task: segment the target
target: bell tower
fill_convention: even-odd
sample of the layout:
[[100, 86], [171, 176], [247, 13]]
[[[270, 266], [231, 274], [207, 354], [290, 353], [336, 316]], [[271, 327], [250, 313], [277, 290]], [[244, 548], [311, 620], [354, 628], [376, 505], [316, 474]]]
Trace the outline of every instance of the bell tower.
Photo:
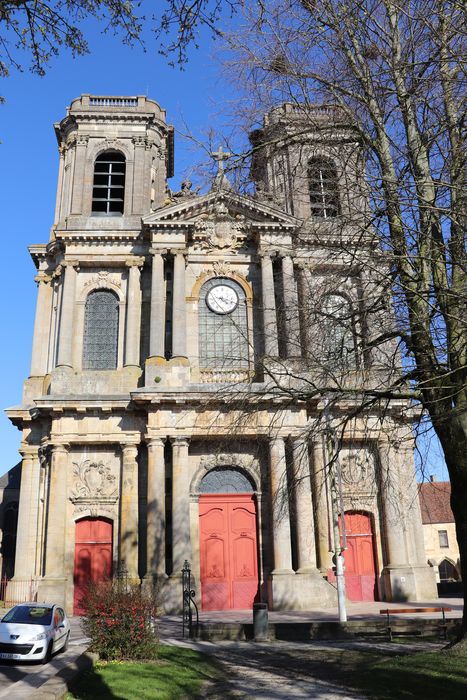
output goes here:
[[337, 106], [292, 104], [287, 102], [271, 110], [265, 115], [262, 128], [253, 131], [250, 135], [253, 152], [251, 173], [259, 194], [290, 214], [306, 222], [331, 223], [336, 220], [349, 221], [359, 212], [364, 212], [365, 205], [363, 174], [364, 170], [358, 133], [345, 112]]
[[59, 230], [140, 229], [142, 216], [161, 206], [164, 200], [166, 178], [173, 176], [173, 127], [167, 125], [165, 111], [154, 101], [144, 96], [128, 97], [104, 97], [85, 94], [72, 101], [64, 119], [54, 125], [59, 148], [60, 159], [54, 228]]

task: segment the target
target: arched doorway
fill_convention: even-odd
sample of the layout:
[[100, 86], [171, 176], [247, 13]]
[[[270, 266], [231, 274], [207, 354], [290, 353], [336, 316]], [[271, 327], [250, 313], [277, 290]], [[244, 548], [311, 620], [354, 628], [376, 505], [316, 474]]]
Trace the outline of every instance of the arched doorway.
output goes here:
[[202, 609], [207, 610], [251, 609], [258, 595], [257, 509], [254, 488], [247, 476], [237, 469], [219, 467], [209, 471], [201, 482], [199, 504], [200, 566]]
[[375, 558], [374, 553], [374, 538], [371, 518], [369, 514], [360, 512], [346, 512], [344, 516], [347, 542], [347, 548], [344, 553], [345, 569], [346, 595], [350, 601], [372, 601], [377, 599]]
[[83, 615], [82, 601], [86, 593], [87, 586], [91, 583], [97, 583], [109, 579], [112, 574], [112, 543], [113, 525], [112, 521], [102, 518], [84, 518], [76, 522], [75, 539], [74, 580], [74, 615]]

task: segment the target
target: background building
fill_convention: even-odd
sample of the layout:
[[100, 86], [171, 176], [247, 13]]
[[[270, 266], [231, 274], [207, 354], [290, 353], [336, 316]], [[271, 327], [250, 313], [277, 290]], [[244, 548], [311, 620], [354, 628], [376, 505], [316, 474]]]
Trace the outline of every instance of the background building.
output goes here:
[[[394, 342], [371, 349], [371, 340], [392, 323], [386, 297], [372, 271], [384, 265], [371, 237], [360, 235], [367, 211], [361, 151], [355, 131], [336, 108], [283, 105], [266, 115], [263, 128], [253, 133], [255, 196], [234, 193], [225, 174], [223, 149], [212, 155], [220, 166], [209, 193], [198, 196], [187, 181], [177, 193], [166, 187], [174, 166], [173, 131], [157, 103], [145, 97], [82, 96], [72, 102], [65, 118], [55, 125], [60, 157], [55, 219], [49, 242], [29, 247], [37, 269], [38, 294], [30, 377], [25, 382], [22, 405], [7, 410], [10, 418], [22, 431], [22, 470], [14, 583], [34, 577], [40, 600], [53, 599], [78, 612], [86, 584], [124, 569], [130, 579], [157, 586], [165, 609], [180, 607], [180, 572], [186, 558], [191, 562], [203, 609], [244, 609], [260, 598], [274, 608], [303, 609], [335, 603], [330, 534], [330, 497], [326, 439], [313, 425], [325, 407], [320, 399], [290, 398], [300, 380], [339, 382], [345, 388], [381, 383]], [[350, 417], [354, 405], [334, 401], [328, 423], [331, 430], [347, 416], [339, 457], [347, 539], [346, 565], [347, 591], [352, 599], [427, 599], [436, 594], [432, 568], [427, 566], [405, 406], [396, 402]]]
[[451, 488], [450, 482], [439, 482], [432, 476], [430, 482], [419, 484], [419, 495], [422, 518], [425, 547], [428, 562], [434, 568], [440, 594], [446, 595], [460, 589], [460, 562], [454, 517], [450, 506]]

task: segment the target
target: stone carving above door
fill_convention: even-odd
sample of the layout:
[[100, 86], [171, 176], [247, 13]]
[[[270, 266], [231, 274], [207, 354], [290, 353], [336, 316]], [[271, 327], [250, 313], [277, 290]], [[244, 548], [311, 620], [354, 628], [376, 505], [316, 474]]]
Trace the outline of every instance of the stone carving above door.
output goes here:
[[357, 448], [353, 449], [344, 449], [341, 451], [340, 458], [342, 481], [351, 490], [363, 491], [367, 493], [374, 490], [375, 482], [375, 477], [374, 458], [371, 452], [365, 448]]
[[71, 490], [70, 500], [75, 504], [82, 503], [115, 503], [118, 497], [118, 486], [116, 477], [110, 465], [101, 460], [84, 459], [80, 462], [73, 462], [73, 486]]

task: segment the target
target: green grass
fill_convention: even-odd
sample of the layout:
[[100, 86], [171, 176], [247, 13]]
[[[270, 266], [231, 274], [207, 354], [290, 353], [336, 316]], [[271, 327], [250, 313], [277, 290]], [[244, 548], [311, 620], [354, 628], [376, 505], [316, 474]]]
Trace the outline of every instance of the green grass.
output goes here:
[[136, 700], [174, 700], [178, 698], [199, 696], [202, 686], [205, 681], [218, 679], [220, 673], [214, 661], [202, 654], [192, 650], [171, 646], [159, 645], [158, 660], [154, 662], [119, 662], [99, 663], [91, 670], [81, 675], [78, 682], [67, 695], [67, 699], [100, 700]]
[[444, 697], [453, 700], [467, 700], [467, 656], [444, 651], [428, 651], [419, 653], [376, 660], [367, 664], [359, 664], [348, 674], [347, 683], [352, 687], [360, 690], [369, 697], [379, 700], [409, 699], [422, 698], [426, 700], [439, 700]]

